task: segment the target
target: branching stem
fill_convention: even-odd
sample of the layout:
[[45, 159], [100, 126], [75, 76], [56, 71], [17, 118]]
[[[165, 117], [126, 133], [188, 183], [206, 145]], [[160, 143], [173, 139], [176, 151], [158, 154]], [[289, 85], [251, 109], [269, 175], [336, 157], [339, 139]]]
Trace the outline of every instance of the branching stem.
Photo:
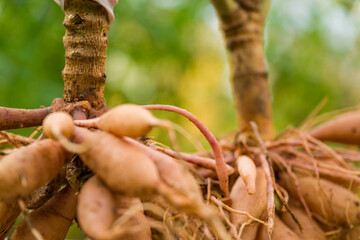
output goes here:
[[0, 130], [4, 130], [21, 128], [32, 127], [41, 125], [44, 118], [49, 114], [50, 110], [50, 108], [33, 109], [31, 110], [23, 109], [19, 109], [0, 107]]

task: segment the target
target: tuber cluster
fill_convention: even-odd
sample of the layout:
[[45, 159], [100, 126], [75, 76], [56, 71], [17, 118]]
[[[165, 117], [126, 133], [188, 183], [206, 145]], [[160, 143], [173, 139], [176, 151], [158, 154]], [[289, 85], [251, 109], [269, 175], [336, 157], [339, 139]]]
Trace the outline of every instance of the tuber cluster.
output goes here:
[[[75, 223], [88, 238], [95, 240], [175, 240], [179, 239], [258, 240], [325, 240], [360, 239], [360, 201], [358, 195], [360, 184], [360, 172], [357, 167], [360, 160], [360, 153], [353, 147], [360, 144], [360, 111], [349, 112], [338, 116], [309, 130], [288, 129], [274, 139], [268, 89], [266, 79], [267, 74], [262, 56], [262, 20], [260, 10], [260, 1], [228, 1], [212, 0], [220, 19], [229, 51], [235, 65], [234, 82], [237, 111], [241, 130], [219, 141], [197, 117], [184, 109], [168, 105], [147, 105], [123, 104], [110, 109], [104, 100], [106, 48], [109, 25], [113, 18], [104, 7], [106, 1], [73, 0], [61, 1], [65, 16], [64, 24], [66, 29], [64, 40], [66, 63], [62, 73], [65, 85], [63, 98], [54, 100], [51, 107], [34, 110], [0, 108], [0, 239], [20, 240], [24, 239], [47, 240], [58, 240], [65, 239], [71, 225]], [[194, 124], [208, 141], [211, 151], [201, 151], [189, 154], [181, 151], [170, 122], [152, 116], [151, 110], [170, 111], [184, 116]], [[154, 127], [161, 127], [167, 130], [174, 149], [157, 142], [148, 135]], [[42, 132], [39, 127], [29, 138], [1, 131], [14, 128], [38, 126], [42, 124]], [[339, 142], [343, 148], [334, 149], [322, 142]], [[110, 7], [116, 5], [117, 0], [111, 0]]]

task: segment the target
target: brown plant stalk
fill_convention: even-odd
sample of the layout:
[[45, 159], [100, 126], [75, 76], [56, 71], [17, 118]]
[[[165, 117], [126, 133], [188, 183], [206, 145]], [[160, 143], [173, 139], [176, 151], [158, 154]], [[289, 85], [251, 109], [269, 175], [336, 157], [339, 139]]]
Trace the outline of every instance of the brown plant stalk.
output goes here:
[[108, 40], [107, 39], [110, 24], [106, 10], [94, 1], [88, 0], [75, 0], [71, 1], [65, 1], [64, 12], [65, 10], [65, 18], [63, 23], [66, 29], [66, 33], [63, 39], [65, 50], [65, 67], [62, 73], [64, 81], [64, 93], [63, 98], [66, 103], [76, 102], [78, 101], [87, 100], [93, 108], [99, 109], [105, 106], [104, 91], [106, 77], [105, 68], [106, 53]]
[[232, 71], [232, 82], [238, 121], [238, 130], [247, 125], [250, 121], [254, 121], [259, 127], [259, 130], [263, 139], [268, 140], [272, 139], [274, 134], [271, 104], [268, 84], [267, 79], [267, 70], [265, 65], [263, 49], [263, 18], [261, 12], [261, 1], [237, 0], [211, 0], [219, 17], [224, 35], [229, 55]]
[[19, 109], [0, 107], [0, 130], [16, 129], [29, 127], [38, 126], [42, 124], [42, 120], [49, 114], [50, 110], [50, 108], [31, 109], [32, 110], [24, 109]]

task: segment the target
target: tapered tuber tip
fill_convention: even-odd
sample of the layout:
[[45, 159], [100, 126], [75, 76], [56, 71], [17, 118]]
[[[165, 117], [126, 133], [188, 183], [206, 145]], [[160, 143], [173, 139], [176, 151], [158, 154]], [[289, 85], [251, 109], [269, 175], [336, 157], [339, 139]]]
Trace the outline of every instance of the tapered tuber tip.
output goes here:
[[257, 176], [256, 166], [253, 160], [247, 156], [245, 155], [241, 155], [243, 156], [238, 157], [237, 162], [238, 171], [240, 176], [243, 180], [247, 188], [247, 192], [251, 195], [255, 193], [256, 187], [256, 174]]
[[61, 134], [63, 136], [67, 138], [71, 136], [73, 132], [74, 128], [74, 125], [72, 117], [67, 113], [63, 112], [57, 112], [49, 114], [45, 119], [44, 118], [43, 125], [44, 133], [50, 138], [58, 140], [57, 139], [57, 134]]
[[134, 138], [146, 136], [150, 132], [154, 126], [159, 126], [159, 120], [152, 115], [151, 112], [137, 105], [133, 104], [123, 104], [112, 109], [107, 112], [100, 117], [96, 125], [100, 129], [107, 132], [120, 136], [126, 136]]

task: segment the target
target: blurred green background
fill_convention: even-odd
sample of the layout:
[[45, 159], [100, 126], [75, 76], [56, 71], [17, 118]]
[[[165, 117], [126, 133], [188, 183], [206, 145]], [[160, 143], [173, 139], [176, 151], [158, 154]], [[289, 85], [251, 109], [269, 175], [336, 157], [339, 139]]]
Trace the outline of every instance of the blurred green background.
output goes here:
[[[174, 105], [188, 109], [196, 115], [218, 136], [237, 129], [231, 90], [226, 52], [214, 10], [207, 0], [120, 0], [115, 9], [116, 21], [112, 24], [109, 36], [106, 97], [109, 106], [128, 102], [143, 104], [161, 103]], [[265, 34], [265, 46], [270, 75], [270, 80], [276, 130], [280, 131], [290, 125], [297, 126], [325, 96], [330, 100], [323, 111], [327, 111], [353, 105], [359, 104], [360, 82], [360, 41], [360, 2], [353, 0], [273, 0], [266, 23]], [[64, 66], [64, 51], [62, 41], [65, 29], [62, 25], [64, 15], [59, 6], [52, 1], [0, 0], [0, 106], [23, 108], [36, 108], [50, 105], [53, 98], [62, 96], [63, 83], [61, 77], [61, 71]], [[188, 121], [173, 114], [159, 113], [159, 116], [173, 120], [186, 127], [190, 125]]]
[[[141, 104], [159, 103], [176, 105], [187, 109], [197, 115], [217, 136], [236, 129], [236, 123], [229, 76], [229, 67], [222, 37], [214, 11], [208, 0], [120, 0], [115, 9], [116, 20], [111, 26], [108, 51], [106, 96], [108, 105], [113, 106], [126, 102]], [[345, 0], [341, 1], [329, 0], [274, 0], [266, 22], [265, 37], [265, 47], [269, 69], [276, 130], [281, 130], [290, 125], [298, 125], [325, 96], [330, 97], [324, 111], [359, 104], [360, 76], [359, 65], [360, 1]], [[42, 105], [49, 106], [53, 98], [62, 96], [63, 83], [61, 77], [61, 71], [64, 66], [64, 52], [62, 41], [64, 30], [62, 23], [64, 15], [59, 6], [50, 0], [44, 1], [9, 0], [0, 2], [0, 106], [27, 108], [37, 108]], [[166, 117], [186, 125], [187, 121], [170, 113]]]

